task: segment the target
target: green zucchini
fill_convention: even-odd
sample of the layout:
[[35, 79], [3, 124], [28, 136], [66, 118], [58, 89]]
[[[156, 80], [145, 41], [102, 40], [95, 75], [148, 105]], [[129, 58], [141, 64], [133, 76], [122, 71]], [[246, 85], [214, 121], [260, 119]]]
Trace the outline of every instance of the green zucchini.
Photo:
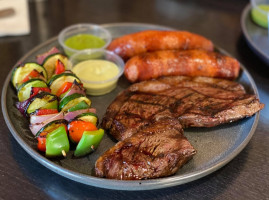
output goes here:
[[57, 96], [54, 95], [46, 92], [42, 92], [33, 97], [29, 103], [26, 109], [26, 113], [29, 115], [34, 112], [38, 109], [58, 109], [58, 100]]
[[94, 124], [96, 127], [98, 124], [98, 116], [94, 113], [88, 112], [90, 113], [83, 113], [75, 117], [75, 120], [78, 119], [88, 122], [90, 122]]
[[62, 73], [57, 75], [51, 76], [53, 77], [49, 80], [48, 84], [51, 90], [52, 95], [53, 94], [56, 94], [57, 92], [65, 82], [71, 82], [73, 83], [75, 79], [78, 83], [81, 83], [80, 79], [74, 74], [72, 73]]
[[21, 85], [18, 89], [18, 91], [17, 95], [20, 102], [27, 100], [30, 96], [31, 92], [31, 88], [34, 87], [48, 87], [46, 83], [46, 82], [42, 81], [44, 80], [38, 79], [31, 79]]
[[68, 63], [68, 59], [65, 55], [58, 53], [54, 53], [56, 54], [52, 54], [47, 57], [46, 58], [43, 62], [42, 66], [47, 70], [48, 78], [49, 79], [51, 78], [55, 71], [56, 60], [57, 62], [58, 58], [64, 65], [66, 67]]
[[82, 101], [81, 101], [77, 104], [67, 110], [68, 112], [72, 112], [78, 110], [90, 108], [90, 107], [84, 100]]
[[47, 80], [47, 72], [44, 67], [36, 63], [27, 63], [18, 66], [13, 70], [11, 80], [13, 85], [17, 90], [22, 83], [22, 80], [29, 74], [34, 70], [38, 71], [38, 72], [44, 76], [45, 80]]
[[60, 110], [63, 111], [67, 111], [71, 108], [78, 104], [79, 103], [83, 101], [85, 101], [86, 105], [87, 103], [90, 108], [91, 104], [91, 100], [85, 96], [81, 94], [73, 93], [75, 94], [71, 94], [73, 95], [68, 96], [61, 100], [59, 107]]

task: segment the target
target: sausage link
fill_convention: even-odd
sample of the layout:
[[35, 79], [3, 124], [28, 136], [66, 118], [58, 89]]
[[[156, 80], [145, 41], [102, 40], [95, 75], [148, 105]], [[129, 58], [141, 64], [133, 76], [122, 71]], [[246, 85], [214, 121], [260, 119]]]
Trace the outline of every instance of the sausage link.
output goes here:
[[234, 79], [238, 76], [240, 69], [240, 65], [238, 61], [232, 57], [226, 56], [216, 52], [211, 52], [203, 50], [199, 50], [183, 50], [182, 51], [172, 50], [150, 52], [138, 55], [128, 60], [125, 66], [124, 73], [127, 79], [131, 82], [135, 82], [157, 78], [163, 76], [177, 76], [175, 75], [192, 76], [190, 77], [199, 76], [214, 77], [219, 78]]
[[202, 49], [210, 51], [213, 51], [214, 47], [213, 43], [209, 40], [204, 37], [197, 34], [192, 33], [185, 31], [165, 31], [151, 30], [143, 31], [131, 34], [125, 35], [114, 40], [110, 44], [107, 48], [108, 50], [112, 51], [120, 56], [125, 60], [129, 59], [129, 58], [139, 54], [151, 51], [164, 50], [175, 50], [198, 49]]

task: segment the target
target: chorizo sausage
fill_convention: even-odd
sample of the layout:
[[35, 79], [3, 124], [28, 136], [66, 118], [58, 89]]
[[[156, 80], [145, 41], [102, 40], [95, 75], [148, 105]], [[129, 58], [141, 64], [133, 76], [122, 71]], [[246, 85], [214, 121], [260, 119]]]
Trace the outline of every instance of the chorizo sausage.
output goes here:
[[134, 82], [152, 79], [157, 78], [161, 76], [173, 76], [177, 75], [190, 76], [201, 76], [221, 78], [231, 79], [235, 79], [238, 75], [240, 70], [240, 66], [239, 62], [235, 59], [231, 57], [215, 52], [211, 52], [203, 50], [194, 50], [170, 50], [150, 52], [142, 54], [135, 56], [128, 60], [125, 66], [124, 73], [126, 77], [130, 82]]
[[114, 40], [110, 44], [107, 48], [108, 50], [112, 51], [120, 56], [125, 60], [130, 58], [141, 53], [152, 51], [163, 50], [175, 50], [198, 49], [202, 49], [210, 51], [213, 51], [214, 47], [213, 43], [209, 40], [204, 37], [197, 34], [192, 33], [185, 31], [169, 31], [149, 30], [141, 31], [136, 33], [125, 35]]

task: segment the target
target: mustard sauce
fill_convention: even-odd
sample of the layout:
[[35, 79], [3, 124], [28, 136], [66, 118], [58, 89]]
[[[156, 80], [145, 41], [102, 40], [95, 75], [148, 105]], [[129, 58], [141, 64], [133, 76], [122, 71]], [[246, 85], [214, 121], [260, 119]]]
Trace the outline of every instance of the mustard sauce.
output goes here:
[[87, 89], [87, 94], [94, 95], [100, 95], [105, 94], [113, 90], [116, 86], [117, 81], [116, 77], [119, 73], [119, 70], [116, 64], [112, 62], [105, 60], [86, 60], [76, 64], [72, 70], [81, 80], [83, 82], [83, 86]]

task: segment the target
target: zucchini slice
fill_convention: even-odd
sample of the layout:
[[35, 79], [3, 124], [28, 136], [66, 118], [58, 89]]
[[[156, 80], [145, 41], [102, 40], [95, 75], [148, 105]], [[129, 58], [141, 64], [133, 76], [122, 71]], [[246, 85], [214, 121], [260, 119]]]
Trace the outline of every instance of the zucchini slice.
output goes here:
[[90, 108], [91, 104], [91, 100], [85, 96], [81, 94], [79, 94], [75, 93], [71, 95], [66, 97], [65, 98], [61, 100], [59, 107], [60, 110], [63, 111], [67, 111], [71, 108], [83, 101], [85, 101], [85, 102]]
[[20, 85], [21, 85], [24, 78], [34, 70], [38, 71], [38, 72], [44, 76], [45, 80], [47, 80], [47, 72], [44, 67], [36, 63], [27, 63], [18, 66], [13, 70], [11, 79], [12, 81], [13, 86], [17, 89], [18, 89]]
[[66, 120], [62, 119], [58, 119], [58, 120], [51, 121], [51, 122], [47, 124], [43, 127], [37, 132], [36, 137], [37, 137], [41, 134], [39, 133], [45, 132], [49, 133], [58, 128], [61, 126], [67, 126], [68, 122]]
[[68, 59], [65, 55], [58, 53], [54, 53], [56, 54], [52, 54], [47, 57], [44, 61], [42, 65], [43, 65], [43, 67], [47, 70], [48, 78], [48, 79], [51, 78], [55, 71], [56, 60], [57, 62], [58, 58], [64, 65], [66, 69], [68, 63]]
[[98, 116], [94, 113], [88, 112], [90, 113], [83, 113], [75, 117], [75, 119], [79, 119], [85, 121], [93, 123], [96, 127], [97, 126], [99, 121]]
[[27, 107], [26, 110], [27, 115], [29, 115], [34, 112], [38, 109], [42, 108], [43, 109], [58, 109], [58, 100], [57, 96], [54, 95], [46, 92], [41, 92], [32, 98]]
[[68, 112], [72, 112], [78, 110], [91, 108], [90, 107], [84, 100], [82, 101], [81, 101], [77, 104], [67, 110]]
[[31, 88], [34, 87], [48, 87], [46, 83], [46, 82], [42, 81], [44, 80], [38, 79], [31, 79], [21, 85], [18, 89], [18, 91], [17, 95], [20, 102], [27, 100], [30, 96], [31, 92]]
[[62, 74], [55, 75], [49, 80], [48, 84], [51, 90], [52, 95], [53, 94], [56, 94], [57, 92], [65, 82], [71, 82], [73, 83], [75, 79], [78, 83], [81, 83], [80, 79], [74, 74], [72, 73], [60, 73]]

